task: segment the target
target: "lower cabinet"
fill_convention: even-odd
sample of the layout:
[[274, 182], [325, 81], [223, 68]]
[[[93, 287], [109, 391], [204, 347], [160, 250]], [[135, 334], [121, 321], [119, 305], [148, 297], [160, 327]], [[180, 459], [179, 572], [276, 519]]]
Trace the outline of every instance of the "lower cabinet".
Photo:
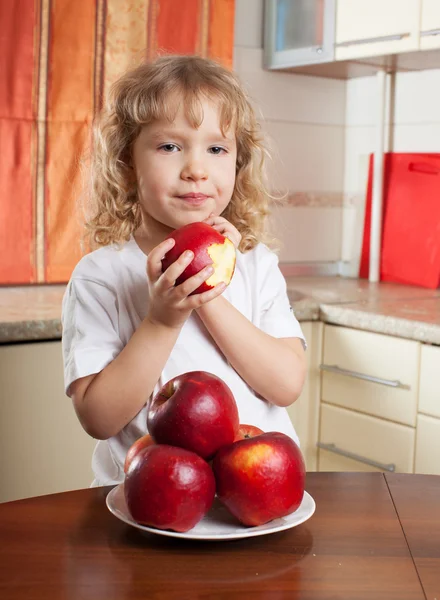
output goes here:
[[319, 441], [319, 471], [384, 471], [413, 473], [415, 432], [414, 428], [327, 404], [321, 403], [321, 421]]
[[319, 423], [320, 389], [320, 372], [319, 368], [322, 352], [323, 322], [302, 322], [301, 327], [306, 338], [308, 346], [306, 353], [308, 368], [306, 381], [301, 395], [296, 402], [287, 409], [300, 441], [301, 448], [308, 471], [316, 471], [318, 454], [317, 447]]
[[422, 348], [420, 370], [420, 389], [417, 420], [415, 463], [415, 471], [419, 473], [440, 475], [440, 356], [440, 347], [423, 344]]
[[61, 341], [52, 341], [21, 344], [0, 345], [0, 502], [88, 487], [92, 481], [91, 458], [96, 441], [88, 436], [79, 424], [71, 400], [64, 393]]
[[410, 473], [440, 474], [440, 347], [381, 334], [332, 325], [324, 325], [323, 334], [320, 391], [320, 423], [318, 439], [318, 454], [317, 471], [392, 471]]
[[418, 473], [440, 475], [440, 419], [425, 415], [419, 414], [417, 424], [416, 449], [415, 472]]

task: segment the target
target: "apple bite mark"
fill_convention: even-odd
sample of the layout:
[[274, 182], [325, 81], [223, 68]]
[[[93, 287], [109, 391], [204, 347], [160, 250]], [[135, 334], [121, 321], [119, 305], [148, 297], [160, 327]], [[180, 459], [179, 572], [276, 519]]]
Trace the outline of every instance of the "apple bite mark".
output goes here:
[[236, 251], [232, 241], [226, 238], [223, 244], [213, 244], [206, 249], [213, 262], [214, 274], [206, 280], [207, 284], [213, 287], [219, 283], [223, 282], [227, 285], [229, 285], [235, 269], [236, 255]]

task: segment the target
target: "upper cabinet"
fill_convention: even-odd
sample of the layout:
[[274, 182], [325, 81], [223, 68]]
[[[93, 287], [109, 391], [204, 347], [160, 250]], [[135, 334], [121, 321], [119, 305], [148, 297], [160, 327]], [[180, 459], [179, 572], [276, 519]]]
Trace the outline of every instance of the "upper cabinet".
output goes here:
[[265, 7], [265, 64], [267, 68], [277, 69], [307, 64], [319, 63], [334, 60], [335, 22], [335, 14], [336, 0], [266, 0]]
[[337, 60], [380, 55], [418, 49], [419, 41], [420, 5], [421, 0], [338, 0], [336, 14], [336, 48], [335, 55]]
[[425, 49], [440, 48], [440, 0], [423, 0], [422, 3], [420, 35], [420, 48]]
[[437, 68], [440, 63], [440, 0], [265, 0], [265, 29], [264, 48], [265, 64], [266, 68], [289, 70], [300, 73], [342, 78], [371, 75], [381, 68], [390, 71]]

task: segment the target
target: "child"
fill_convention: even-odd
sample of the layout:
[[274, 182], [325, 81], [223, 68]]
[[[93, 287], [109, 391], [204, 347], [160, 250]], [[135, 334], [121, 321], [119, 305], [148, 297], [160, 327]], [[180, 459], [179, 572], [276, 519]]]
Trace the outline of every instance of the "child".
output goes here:
[[[167, 56], [129, 71], [113, 86], [109, 104], [96, 127], [92, 166], [92, 196], [96, 209], [88, 223], [91, 238], [100, 248], [84, 256], [74, 270], [65, 293], [62, 310], [65, 387], [84, 429], [98, 441], [92, 461], [95, 478], [93, 486], [121, 483], [126, 452], [132, 443], [146, 432], [146, 402], [166, 382], [185, 371], [204, 370], [215, 374], [227, 383], [236, 398], [241, 423], [253, 424], [266, 431], [282, 431], [299, 442], [285, 407], [294, 402], [300, 394], [305, 377], [304, 336], [289, 306], [285, 281], [279, 269], [277, 256], [264, 245], [268, 198], [262, 175], [263, 148], [258, 135], [256, 118], [247, 97], [234, 74], [213, 61], [193, 56]], [[175, 242], [164, 239], [174, 229], [195, 221], [205, 221], [232, 240], [238, 250], [234, 276], [227, 289], [222, 285], [202, 294], [190, 295], [211, 273], [208, 267], [177, 287], [174, 282], [193, 258], [187, 251], [162, 274], [161, 259]]]

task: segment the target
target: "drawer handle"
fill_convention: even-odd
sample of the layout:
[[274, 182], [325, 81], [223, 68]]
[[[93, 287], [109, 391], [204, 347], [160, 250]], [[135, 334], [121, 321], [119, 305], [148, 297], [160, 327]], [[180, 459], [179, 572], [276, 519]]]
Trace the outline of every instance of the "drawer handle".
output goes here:
[[405, 38], [410, 36], [410, 32], [406, 32], [408, 33], [385, 35], [387, 36], [381, 36], [370, 38], [365, 38], [363, 39], [346, 41], [335, 44], [337, 48], [338, 47], [346, 47], [365, 44], [384, 42], [393, 41], [398, 41]]
[[421, 32], [420, 35], [422, 37], [435, 36], [440, 35], [440, 29], [434, 29], [430, 30], [426, 30]]
[[336, 365], [331, 365], [321, 364], [319, 368], [324, 371], [326, 371], [348, 376], [359, 379], [391, 387], [409, 390], [410, 386], [402, 383], [397, 380], [390, 380], [372, 376], [354, 371], [341, 368]]
[[396, 468], [395, 464], [386, 464], [380, 463], [350, 452], [344, 450], [339, 448], [333, 443], [325, 444], [326, 443], [317, 442], [317, 447], [334, 453], [357, 461], [380, 469], [386, 471], [395, 472]]

